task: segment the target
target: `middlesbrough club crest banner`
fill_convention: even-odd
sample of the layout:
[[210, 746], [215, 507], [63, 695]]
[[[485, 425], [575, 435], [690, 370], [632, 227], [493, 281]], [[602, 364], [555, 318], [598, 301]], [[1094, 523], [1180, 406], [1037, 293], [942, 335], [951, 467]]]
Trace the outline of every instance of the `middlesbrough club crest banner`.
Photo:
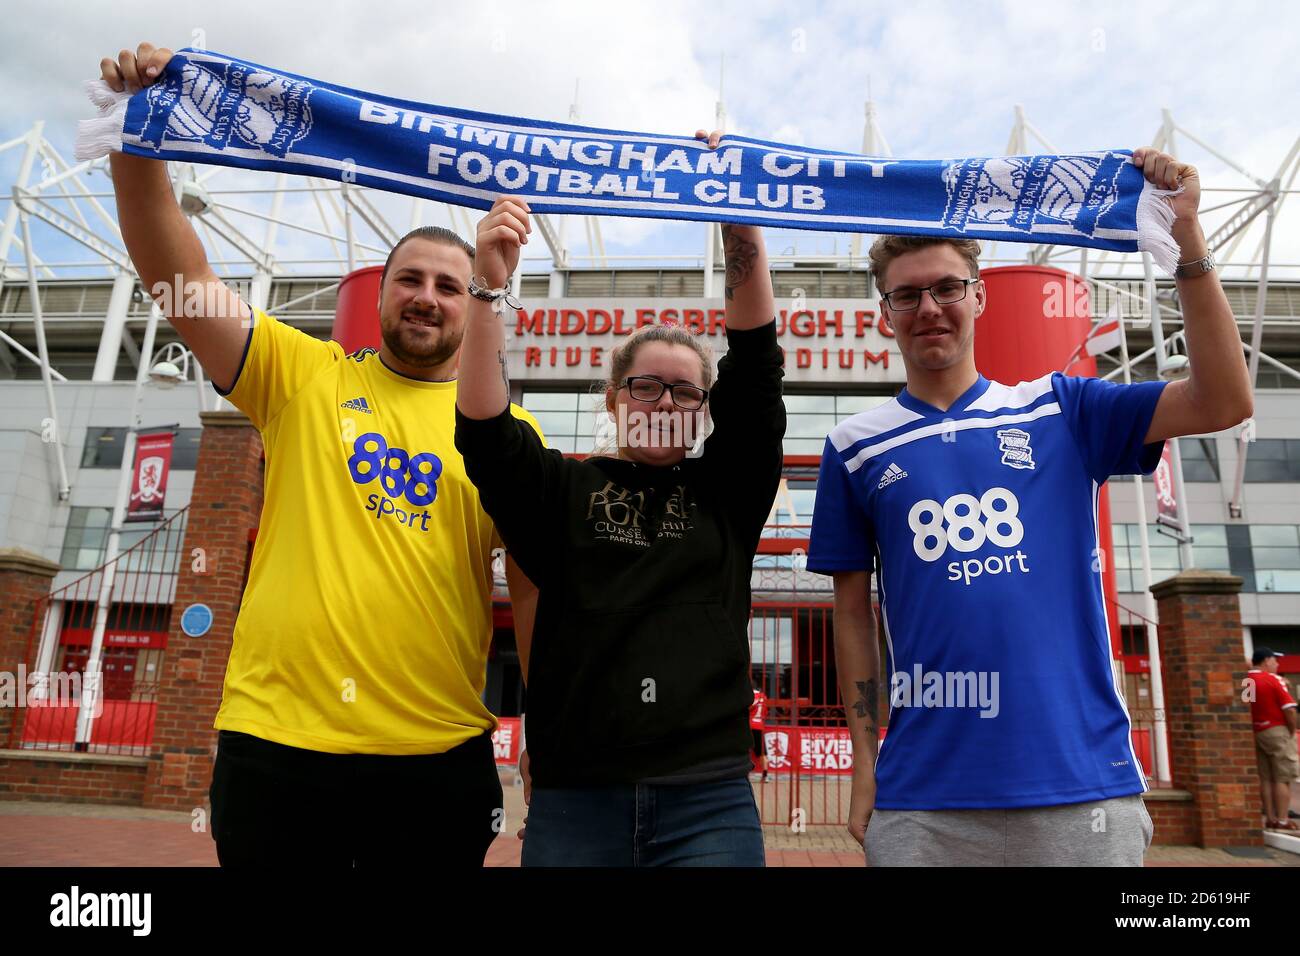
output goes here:
[[1163, 448], [1161, 458], [1153, 475], [1158, 523], [1175, 528], [1182, 528], [1173, 474], [1171, 444], [1166, 441]]
[[86, 84], [100, 117], [80, 123], [76, 146], [77, 160], [96, 159], [116, 150], [149, 158], [213, 164], [320, 177], [486, 210], [502, 193], [524, 197], [534, 213], [600, 215], [727, 222], [838, 232], [892, 233], [1081, 246], [1122, 252], [1147, 251], [1170, 274], [1178, 258], [1167, 192], [1149, 185], [1126, 149], [1107, 149], [1074, 154], [909, 160], [844, 153], [727, 135], [715, 151], [689, 136], [646, 134], [484, 113], [391, 98], [285, 72], [210, 51], [184, 49], [175, 54], [156, 83], [133, 95], [115, 92], [100, 79]]
[[154, 522], [162, 518], [174, 437], [173, 432], [140, 435], [137, 439], [131, 488], [126, 514], [124, 520], [128, 522]]

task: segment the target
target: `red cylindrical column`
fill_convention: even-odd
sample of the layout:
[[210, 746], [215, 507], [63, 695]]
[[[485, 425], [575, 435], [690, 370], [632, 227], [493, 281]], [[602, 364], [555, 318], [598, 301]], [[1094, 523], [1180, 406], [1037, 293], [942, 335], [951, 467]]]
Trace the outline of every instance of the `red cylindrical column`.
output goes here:
[[331, 334], [332, 339], [339, 342], [348, 354], [363, 348], [379, 348], [382, 340], [379, 321], [378, 304], [382, 266], [373, 266], [356, 270], [343, 278], [339, 284], [335, 317]]
[[[988, 294], [986, 309], [976, 323], [975, 356], [977, 368], [986, 378], [1008, 384], [1035, 379], [1054, 370], [1064, 370], [1074, 350], [1085, 338], [1092, 325], [1087, 285], [1078, 276], [1060, 269], [1035, 266], [1010, 266], [981, 270]], [[1092, 376], [1096, 374], [1095, 358], [1086, 356], [1071, 368], [1071, 374]]]
[[[1054, 370], [1064, 371], [1092, 327], [1088, 285], [1078, 276], [1060, 269], [1037, 266], [994, 267], [980, 271], [987, 290], [986, 309], [977, 320], [974, 351], [977, 368], [988, 379], [1008, 384], [1035, 379]], [[1118, 596], [1114, 565], [1107, 486], [1100, 489], [1098, 508], [1098, 537], [1103, 554], [1102, 575], [1114, 655], [1122, 654], [1117, 604]], [[1096, 359], [1083, 353], [1066, 374], [1096, 376]]]

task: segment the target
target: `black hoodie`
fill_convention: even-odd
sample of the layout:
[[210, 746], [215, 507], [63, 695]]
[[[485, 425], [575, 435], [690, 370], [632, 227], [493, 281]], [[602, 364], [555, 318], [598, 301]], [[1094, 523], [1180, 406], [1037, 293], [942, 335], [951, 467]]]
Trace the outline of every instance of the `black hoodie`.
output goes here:
[[474, 421], [457, 412], [455, 440], [469, 476], [513, 559], [539, 590], [528, 673], [527, 746], [533, 783], [543, 787], [594, 786], [674, 777], [699, 768], [731, 767], [730, 774], [746, 774], [751, 738], [747, 715], [752, 701], [748, 635], [752, 561], [781, 476], [785, 411], [781, 396], [782, 360], [773, 322], [757, 329], [730, 332], [709, 402], [714, 427], [699, 456], [667, 468], [596, 456], [580, 462], [545, 448], [532, 428], [506, 411], [494, 419]]

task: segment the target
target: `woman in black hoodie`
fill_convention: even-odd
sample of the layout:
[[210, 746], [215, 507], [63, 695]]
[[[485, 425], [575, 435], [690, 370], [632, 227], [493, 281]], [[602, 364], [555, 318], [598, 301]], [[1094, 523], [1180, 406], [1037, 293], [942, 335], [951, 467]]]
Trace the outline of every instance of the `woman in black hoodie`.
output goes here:
[[[682, 326], [641, 328], [612, 352], [605, 406], [618, 429], [618, 454], [573, 460], [545, 447], [531, 427], [510, 416], [503, 322], [488, 301], [472, 298], [461, 353], [455, 438], [467, 471], [515, 562], [539, 589], [531, 648], [521, 649], [528, 689], [527, 744], [532, 783], [523, 865], [764, 865], [762, 833], [748, 775], [751, 768], [748, 714], [752, 700], [748, 638], [751, 564], [780, 479], [785, 415], [781, 397], [782, 353], [776, 340], [771, 282], [758, 228], [725, 225], [727, 350], [713, 382], [710, 349]], [[527, 203], [503, 196], [478, 228], [476, 286], [503, 291], [529, 232]], [[696, 455], [698, 427], [711, 415], [713, 430]]]

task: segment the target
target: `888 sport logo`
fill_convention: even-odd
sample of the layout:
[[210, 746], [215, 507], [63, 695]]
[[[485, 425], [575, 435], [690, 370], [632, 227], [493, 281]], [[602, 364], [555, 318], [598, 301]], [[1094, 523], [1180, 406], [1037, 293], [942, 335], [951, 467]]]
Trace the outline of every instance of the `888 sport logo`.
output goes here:
[[962, 581], [967, 588], [979, 576], [1030, 571], [1025, 552], [1017, 547], [1024, 539], [1025, 529], [1019, 516], [1020, 504], [1015, 494], [1007, 488], [993, 487], [979, 496], [963, 493], [952, 495], [942, 502], [931, 499], [916, 500], [908, 514], [908, 525], [913, 534], [913, 548], [917, 557], [928, 563], [938, 561], [951, 550], [963, 555], [980, 551], [987, 542], [1003, 549], [1018, 548], [1013, 552], [961, 559], [947, 564], [948, 581]]
[[430, 512], [398, 507], [399, 502], [421, 510], [433, 503], [437, 495], [437, 483], [444, 466], [435, 454], [428, 452], [411, 455], [400, 447], [390, 446], [384, 436], [377, 432], [368, 432], [356, 438], [348, 464], [350, 475], [356, 484], [365, 485], [377, 480], [384, 494], [369, 494], [366, 510], [375, 512], [377, 521], [392, 514], [400, 524], [426, 531]]

